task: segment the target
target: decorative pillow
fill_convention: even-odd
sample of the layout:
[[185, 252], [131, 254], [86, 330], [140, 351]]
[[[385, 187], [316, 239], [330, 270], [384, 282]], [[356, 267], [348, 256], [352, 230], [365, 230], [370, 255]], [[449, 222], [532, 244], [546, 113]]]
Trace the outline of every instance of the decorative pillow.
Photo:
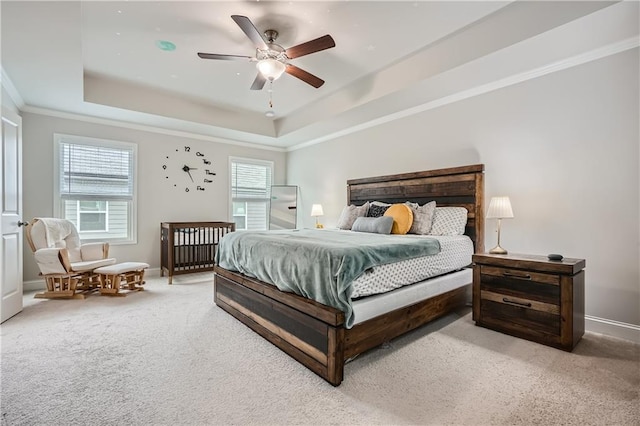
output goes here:
[[411, 208], [405, 204], [394, 204], [390, 206], [384, 214], [384, 216], [390, 216], [394, 219], [393, 226], [391, 232], [393, 234], [406, 234], [411, 227], [413, 220], [413, 214]]
[[394, 223], [393, 217], [389, 216], [382, 216], [380, 217], [358, 217], [353, 224], [352, 231], [361, 232], [375, 233], [382, 234], [390, 234]]
[[463, 235], [467, 221], [468, 210], [463, 207], [435, 207], [434, 216], [432, 226], [429, 235]]
[[432, 227], [434, 212], [436, 208], [436, 201], [432, 201], [421, 206], [414, 203], [406, 202], [406, 204], [411, 208], [413, 215], [413, 222], [408, 233], [413, 234], [428, 235]]
[[367, 202], [361, 206], [351, 205], [344, 207], [337, 224], [337, 228], [345, 230], [350, 230], [357, 217], [365, 217], [369, 207], [369, 203]]
[[412, 207], [412, 211], [418, 207], [419, 207], [419, 204], [414, 202], [406, 201], [404, 204], [408, 205], [411, 209]]
[[391, 205], [383, 205], [371, 203], [368, 210], [367, 215], [367, 217], [370, 217], [375, 218], [383, 216], [386, 211], [389, 207]]

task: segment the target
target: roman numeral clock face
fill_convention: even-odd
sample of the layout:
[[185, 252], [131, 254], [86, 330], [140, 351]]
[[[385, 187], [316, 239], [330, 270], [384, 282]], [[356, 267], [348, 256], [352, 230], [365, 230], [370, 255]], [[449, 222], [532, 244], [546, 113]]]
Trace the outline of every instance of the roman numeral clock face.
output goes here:
[[204, 153], [197, 151], [192, 151], [191, 146], [185, 146], [181, 148], [176, 148], [174, 153], [166, 156], [165, 161], [161, 168], [165, 171], [165, 180], [169, 181], [175, 188], [181, 189], [187, 192], [194, 192], [205, 191], [208, 185], [213, 183], [213, 178], [216, 174], [212, 169], [212, 163], [206, 157]]

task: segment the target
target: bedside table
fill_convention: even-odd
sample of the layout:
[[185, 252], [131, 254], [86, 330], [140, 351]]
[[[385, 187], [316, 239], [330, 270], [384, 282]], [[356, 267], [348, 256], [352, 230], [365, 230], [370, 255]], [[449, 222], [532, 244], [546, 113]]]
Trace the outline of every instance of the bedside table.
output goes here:
[[585, 260], [565, 258], [561, 261], [549, 261], [546, 256], [515, 254], [500, 255], [484, 254], [474, 254], [473, 259], [473, 319], [477, 325], [568, 351], [573, 349], [584, 333], [584, 300]]

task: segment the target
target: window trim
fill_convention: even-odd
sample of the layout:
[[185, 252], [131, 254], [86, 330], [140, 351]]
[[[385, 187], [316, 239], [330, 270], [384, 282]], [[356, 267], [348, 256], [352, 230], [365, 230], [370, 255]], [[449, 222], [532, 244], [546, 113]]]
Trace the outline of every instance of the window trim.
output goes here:
[[[229, 207], [228, 212], [230, 220], [233, 221], [233, 192], [232, 188], [233, 182], [233, 162], [239, 163], [250, 164], [269, 167], [271, 172], [271, 185], [273, 185], [275, 172], [274, 161], [257, 159], [242, 157], [229, 156], [228, 168], [229, 180], [229, 190], [228, 205]], [[269, 210], [268, 205], [267, 206], [266, 229], [269, 227]], [[270, 199], [267, 199], [267, 204], [270, 203]], [[270, 186], [267, 190], [270, 191]]]
[[122, 245], [137, 244], [137, 207], [138, 201], [137, 197], [138, 193], [138, 146], [136, 143], [97, 138], [65, 134], [58, 133], [54, 133], [53, 162], [54, 160], [53, 197], [53, 216], [59, 218], [65, 217], [62, 211], [63, 205], [60, 190], [60, 143], [68, 143], [102, 147], [128, 149], [132, 150], [133, 154], [132, 174], [133, 176], [133, 192], [130, 205], [128, 238], [120, 239], [111, 238], [89, 239], [83, 239], [80, 233], [81, 242], [105, 241], [112, 245]]

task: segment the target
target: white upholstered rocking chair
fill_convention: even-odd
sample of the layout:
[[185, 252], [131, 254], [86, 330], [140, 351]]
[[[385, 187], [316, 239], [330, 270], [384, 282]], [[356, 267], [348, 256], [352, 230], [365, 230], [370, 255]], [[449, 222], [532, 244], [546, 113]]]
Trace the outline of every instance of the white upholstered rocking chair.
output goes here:
[[34, 218], [26, 228], [26, 237], [47, 287], [44, 292], [35, 294], [35, 298], [84, 298], [85, 294], [99, 287], [99, 279], [92, 271], [97, 268], [115, 264], [116, 258], [108, 258], [109, 244], [105, 242], [89, 243], [81, 244], [77, 230], [72, 222], [64, 219], [52, 218]]

